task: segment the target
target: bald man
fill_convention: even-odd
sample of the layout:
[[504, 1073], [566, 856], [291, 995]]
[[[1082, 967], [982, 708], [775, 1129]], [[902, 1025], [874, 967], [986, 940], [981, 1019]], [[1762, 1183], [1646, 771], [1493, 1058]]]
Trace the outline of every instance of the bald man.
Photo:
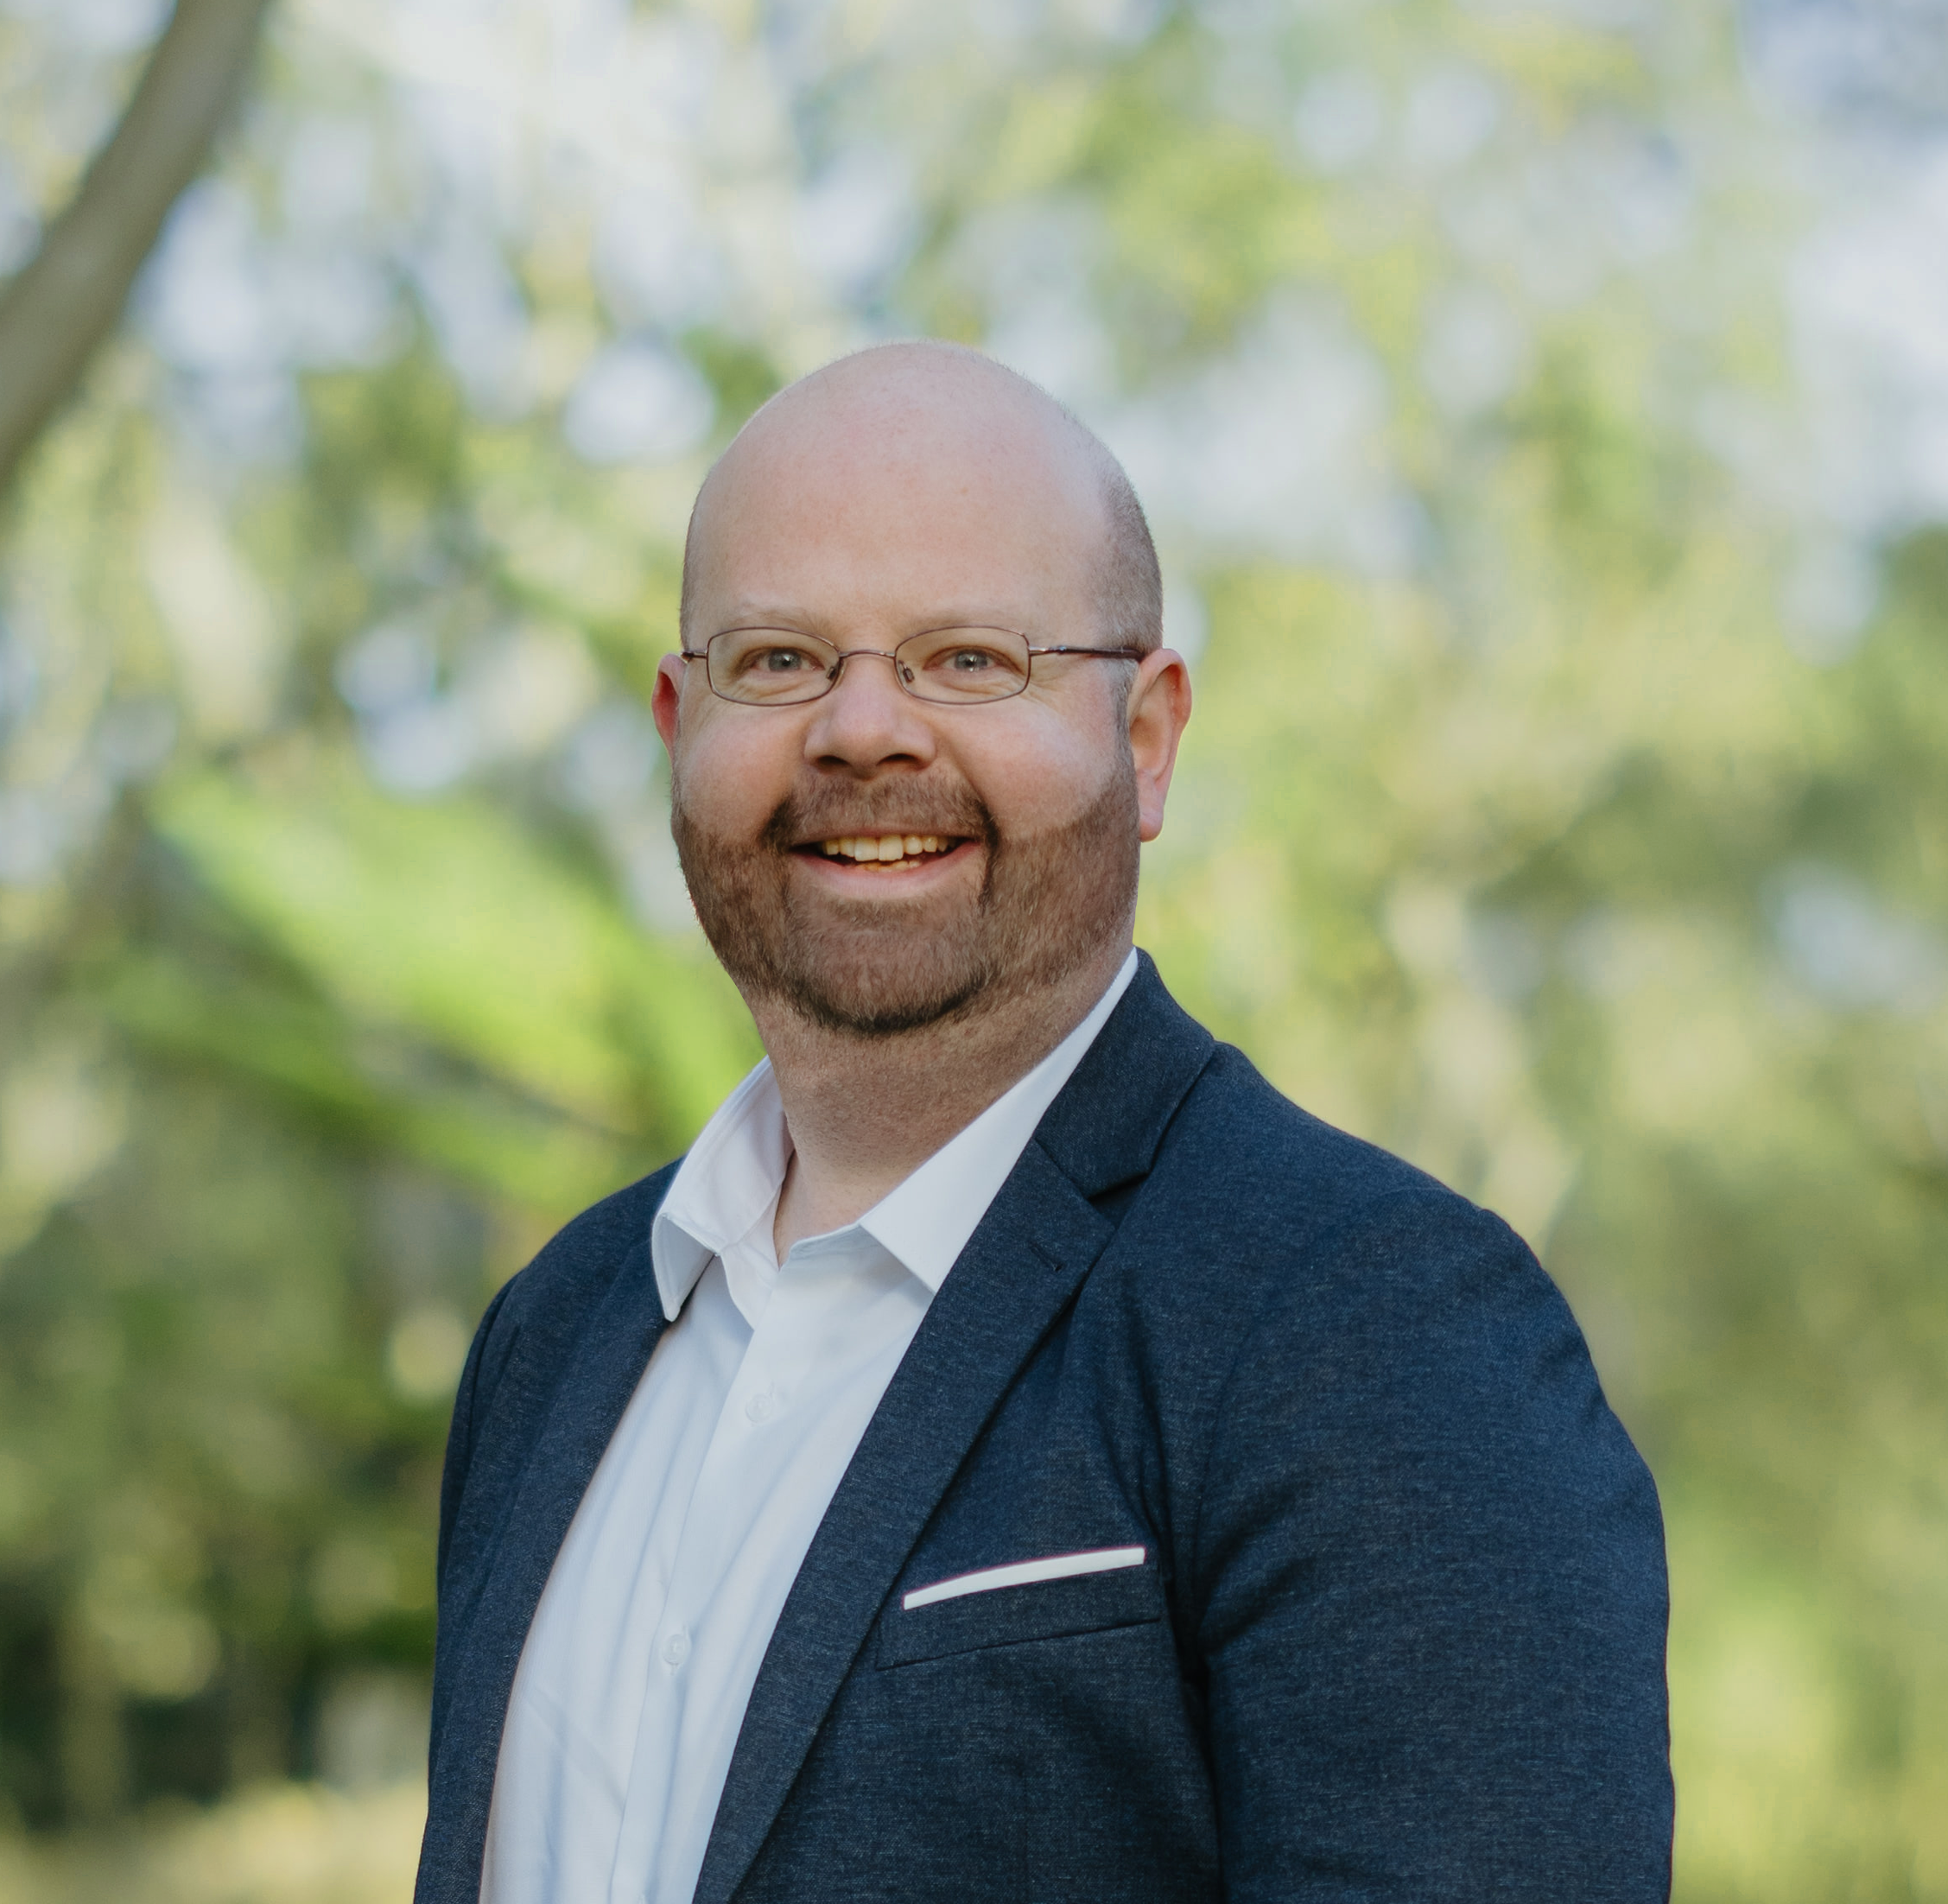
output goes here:
[[663, 661], [652, 709], [672, 762], [673, 828], [699, 920], [754, 1017], [767, 1054], [676, 1163], [586, 1212], [495, 1298], [460, 1380], [443, 1485], [430, 1810], [417, 1894], [423, 1904], [823, 1904], [823, 1901], [1631, 1901], [1666, 1897], [1672, 1813], [1663, 1675], [1666, 1595], [1658, 1503], [1557, 1292], [1508, 1228], [1393, 1158], [1308, 1118], [1180, 1011], [1132, 942], [1140, 843], [1158, 835], [1191, 694], [1182, 659], [1162, 646], [1157, 563], [1135, 496], [1103, 446], [1034, 387], [970, 352], [910, 344], [849, 357], [783, 392], [752, 419], [704, 483], [686, 549], [681, 651]]

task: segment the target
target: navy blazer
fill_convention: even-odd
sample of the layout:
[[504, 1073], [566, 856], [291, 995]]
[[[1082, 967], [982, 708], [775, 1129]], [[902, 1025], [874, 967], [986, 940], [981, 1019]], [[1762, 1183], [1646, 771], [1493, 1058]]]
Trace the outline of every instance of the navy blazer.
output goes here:
[[[752, 1694], [695, 1894], [698, 1904], [1247, 1900], [1650, 1903], [1667, 1898], [1672, 1819], [1664, 1665], [1666, 1599], [1660, 1516], [1652, 1480], [1607, 1405], [1568, 1307], [1509, 1228], [1398, 1160], [1299, 1111], [1173, 1004], [1149, 959], [1039, 1127], [943, 1285], [871, 1420], [787, 1598]], [[672, 1165], [585, 1212], [498, 1294], [482, 1323], [459, 1387], [443, 1487], [428, 1820], [416, 1898], [423, 1904], [473, 1904], [510, 1687], [533, 1613], [572, 1516], [663, 1326], [648, 1239]], [[1019, 1559], [1133, 1545], [1144, 1564], [902, 1608], [912, 1588]]]

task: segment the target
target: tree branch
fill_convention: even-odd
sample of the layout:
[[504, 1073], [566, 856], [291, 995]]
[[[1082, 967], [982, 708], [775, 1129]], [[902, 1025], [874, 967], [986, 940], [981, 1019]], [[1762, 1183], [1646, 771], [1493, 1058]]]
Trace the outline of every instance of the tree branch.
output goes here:
[[172, 206], [200, 169], [255, 53], [270, 0], [180, 0], [113, 134], [92, 161], [73, 199], [48, 230], [37, 252], [0, 294], [0, 495], [5, 492], [26, 454], [75, 389], [91, 358], [117, 322], [130, 290]]

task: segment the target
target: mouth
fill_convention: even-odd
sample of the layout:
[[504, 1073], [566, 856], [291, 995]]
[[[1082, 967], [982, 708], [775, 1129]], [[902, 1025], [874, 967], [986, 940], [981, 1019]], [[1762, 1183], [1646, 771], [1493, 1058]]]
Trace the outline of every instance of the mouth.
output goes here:
[[832, 837], [807, 843], [796, 850], [806, 856], [839, 861], [848, 868], [888, 874], [909, 873], [942, 861], [974, 842], [961, 837], [928, 834], [873, 833]]

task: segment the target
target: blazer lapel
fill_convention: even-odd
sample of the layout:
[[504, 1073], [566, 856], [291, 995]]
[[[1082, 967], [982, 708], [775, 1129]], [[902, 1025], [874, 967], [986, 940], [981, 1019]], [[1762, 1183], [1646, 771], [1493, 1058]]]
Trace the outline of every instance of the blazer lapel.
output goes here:
[[1171, 1118], [1214, 1049], [1214, 1040], [1170, 1000], [1146, 955], [1136, 979], [1037, 1131], [942, 1287], [879, 1404], [813, 1541], [782, 1611], [751, 1696], [694, 1896], [694, 1904], [728, 1904], [771, 1830], [816, 1734], [899, 1571], [956, 1472], [1019, 1370], [1105, 1248], [1115, 1228], [1086, 1198], [1145, 1172]]
[[749, 1869], [898, 1571], [962, 1460], [1018, 1370], [1114, 1232], [1037, 1146], [1031, 1145], [942, 1285], [872, 1418], [812, 1543], [784, 1608], [752, 1693], [695, 1894], [695, 1904], [726, 1904]]
[[583, 1329], [502, 1522], [501, 1546], [466, 1624], [464, 1648], [453, 1670], [454, 1701], [444, 1722], [430, 1815], [442, 1823], [454, 1898], [476, 1894], [498, 1752], [515, 1672], [539, 1598], [583, 1494], [665, 1326], [646, 1236], [632, 1247]]

